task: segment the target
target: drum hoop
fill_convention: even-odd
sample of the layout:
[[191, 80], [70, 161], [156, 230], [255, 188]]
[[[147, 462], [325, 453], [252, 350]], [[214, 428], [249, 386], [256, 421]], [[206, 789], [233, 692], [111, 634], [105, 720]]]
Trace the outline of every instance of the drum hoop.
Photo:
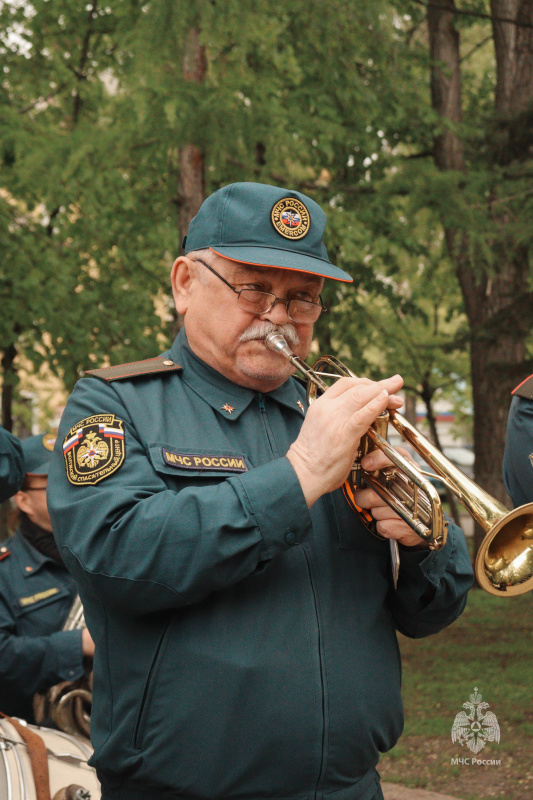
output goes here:
[[[26, 770], [18, 751], [17, 745], [12, 745], [10, 748], [13, 752], [19, 779], [19, 784], [22, 788], [24, 800], [28, 799], [28, 783]], [[8, 785], [8, 800], [10, 800], [10, 790], [12, 795], [11, 777], [9, 773], [9, 766], [7, 762], [7, 757], [3, 748], [2, 747], [2, 752], [6, 769]], [[9, 737], [4, 726], [3, 720], [0, 717], [0, 728], [5, 736]], [[24, 744], [23, 739], [21, 744]]]

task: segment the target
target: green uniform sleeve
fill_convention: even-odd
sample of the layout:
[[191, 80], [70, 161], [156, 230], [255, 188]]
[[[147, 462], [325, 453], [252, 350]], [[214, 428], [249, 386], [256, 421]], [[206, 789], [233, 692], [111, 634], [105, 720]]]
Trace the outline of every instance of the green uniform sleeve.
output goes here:
[[18, 439], [0, 426], [0, 502], [3, 502], [20, 490], [24, 477], [24, 462], [21, 445]]
[[[78, 583], [104, 602], [132, 613], [144, 613], [199, 602], [211, 593], [241, 581], [279, 553], [306, 538], [311, 530], [311, 518], [296, 475], [287, 458], [281, 458], [242, 474], [229, 477], [215, 484], [186, 486], [178, 491], [169, 488], [148, 457], [147, 448], [113, 386], [95, 379], [86, 379], [79, 382], [70, 398], [62, 421], [49, 475], [48, 504], [56, 539], [65, 562]], [[67, 478], [61, 444], [71, 427], [90, 415], [113, 412], [125, 424], [125, 458], [121, 467], [95, 485], [72, 485]]]
[[533, 400], [515, 395], [512, 400], [508, 419], [506, 443], [503, 464], [503, 477], [505, 486], [516, 507], [533, 501]]
[[467, 593], [473, 583], [473, 572], [464, 534], [460, 528], [449, 521], [448, 535], [446, 545], [439, 551], [414, 551], [410, 548], [400, 546], [400, 571], [397, 589], [390, 593], [388, 603], [392, 616], [399, 631], [410, 638], [419, 638], [439, 632], [453, 622], [462, 612], [466, 604]]
[[22, 689], [26, 695], [31, 697], [36, 691], [44, 690], [62, 681], [72, 681], [82, 676], [85, 672], [84, 668], [82, 648], [82, 630], [61, 631], [41, 636], [21, 636], [16, 634], [16, 623], [10, 604], [0, 594], [0, 673], [1, 695], [5, 694], [11, 685], [19, 693]]

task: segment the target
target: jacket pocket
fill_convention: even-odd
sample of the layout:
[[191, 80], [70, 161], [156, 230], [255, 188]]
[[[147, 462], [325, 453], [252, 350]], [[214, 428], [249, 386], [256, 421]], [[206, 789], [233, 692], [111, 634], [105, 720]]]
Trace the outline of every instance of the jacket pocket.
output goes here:
[[155, 679], [161, 662], [166, 644], [167, 635], [171, 619], [170, 616], [162, 631], [151, 662], [144, 688], [135, 725], [133, 739], [133, 748], [139, 750], [141, 749], [142, 736], [146, 719], [151, 691]]

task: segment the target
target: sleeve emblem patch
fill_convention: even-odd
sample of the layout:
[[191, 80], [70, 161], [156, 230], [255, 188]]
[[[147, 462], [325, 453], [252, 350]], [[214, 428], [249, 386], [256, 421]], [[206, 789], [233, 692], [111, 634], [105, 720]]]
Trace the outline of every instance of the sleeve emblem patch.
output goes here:
[[119, 469], [125, 459], [125, 443], [124, 422], [112, 414], [98, 414], [89, 417], [79, 422], [70, 429], [63, 442], [63, 451], [65, 459], [67, 476], [70, 483], [74, 485], [94, 485], [111, 475]]

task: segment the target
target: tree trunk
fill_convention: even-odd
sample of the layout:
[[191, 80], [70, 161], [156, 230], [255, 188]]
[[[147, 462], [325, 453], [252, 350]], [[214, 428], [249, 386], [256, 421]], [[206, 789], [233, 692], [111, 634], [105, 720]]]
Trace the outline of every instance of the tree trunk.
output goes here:
[[[430, 432], [430, 437], [432, 441], [439, 450], [443, 453], [433, 408], [432, 400], [434, 395], [434, 390], [429, 387], [428, 384], [423, 382], [421, 397], [426, 407], [427, 419]], [[455, 523], [460, 526], [460, 521], [459, 512], [455, 496], [449, 488], [444, 483], [446, 498], [450, 508], [450, 516]]]
[[409, 423], [416, 427], [417, 425], [416, 401], [416, 397], [414, 394], [405, 392], [405, 404], [404, 408], [402, 412]]
[[[205, 198], [205, 183], [204, 156], [201, 150], [194, 144], [187, 143], [180, 149], [179, 156], [178, 197], [179, 213], [179, 227], [180, 243], [186, 233], [191, 220], [196, 214]], [[184, 49], [182, 74], [185, 82], [200, 84], [205, 82], [207, 67], [205, 48], [200, 42], [200, 31], [194, 28], [189, 30], [185, 43]]]
[[454, 0], [443, 0], [438, 7], [429, 5], [427, 14], [430, 42], [431, 70], [431, 92], [432, 106], [438, 113], [443, 122], [443, 130], [434, 139], [434, 159], [440, 170], [464, 170], [463, 144], [451, 126], [459, 124], [462, 120], [461, 81], [459, 45], [459, 35], [454, 25], [455, 19], [454, 15], [455, 5]]
[[[205, 198], [205, 174], [204, 155], [197, 145], [190, 143], [186, 143], [179, 149], [178, 164], [177, 203], [179, 209], [178, 220], [178, 232], [179, 240], [178, 247], [181, 247], [182, 242], [191, 221], [198, 211]], [[207, 67], [205, 48], [200, 42], [200, 33], [198, 29], [192, 27], [189, 31], [185, 41], [182, 68], [183, 81], [192, 83], [201, 84], [205, 82]], [[173, 332], [175, 336], [183, 325], [183, 317], [174, 312]]]
[[533, 99], [533, 5], [532, 0], [491, 0], [492, 17], [499, 18], [515, 19], [519, 25], [493, 20], [493, 32], [496, 60], [497, 79], [495, 105], [498, 112], [512, 119], [528, 109]]
[[[460, 283], [471, 332], [471, 367], [474, 413], [475, 478], [484, 490], [501, 500], [506, 499], [501, 474], [510, 393], [526, 353], [527, 324], [515, 321], [511, 324], [513, 302], [527, 290], [529, 255], [527, 245], [517, 246], [509, 230], [511, 219], [500, 208], [496, 196], [487, 200], [487, 212], [494, 234], [490, 245], [494, 255], [493, 264], [473, 263], [468, 258], [468, 233], [445, 225], [445, 235], [448, 249]], [[533, 30], [506, 23], [494, 22], [494, 38], [498, 68], [494, 120], [498, 123], [493, 151], [498, 164], [508, 163], [520, 156], [528, 157], [527, 148], [518, 154], [517, 149], [524, 139], [522, 117], [530, 111], [532, 94]], [[454, 26], [454, 0], [440, 0], [439, 7], [429, 5], [427, 18], [430, 38], [432, 104], [446, 128], [435, 137], [435, 162], [439, 169], [464, 171], [463, 145], [455, 129], [446, 126], [461, 121], [461, 82], [458, 33]], [[491, 0], [493, 16], [529, 19], [533, 16], [533, 4], [528, 0]], [[483, 535], [476, 528], [476, 552]]]
[[2, 384], [2, 425], [7, 431], [12, 431], [13, 423], [12, 409], [14, 388], [17, 381], [17, 377], [14, 362], [17, 352], [15, 345], [12, 344], [5, 348], [1, 362], [3, 383]]

